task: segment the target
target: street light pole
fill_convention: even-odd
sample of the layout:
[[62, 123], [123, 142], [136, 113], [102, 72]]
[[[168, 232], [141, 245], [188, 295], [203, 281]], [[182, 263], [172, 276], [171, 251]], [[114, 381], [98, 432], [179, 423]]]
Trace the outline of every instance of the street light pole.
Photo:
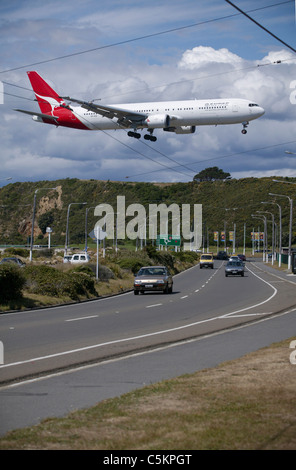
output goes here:
[[[264, 232], [263, 249], [263, 263], [264, 261], [268, 262], [268, 258], [267, 247], [268, 249], [267, 242], [267, 227], [266, 216], [262, 215], [262, 216], [251, 214], [252, 218], [259, 218], [259, 219], [264, 221]], [[267, 257], [267, 261], [266, 259]]]
[[[263, 212], [271, 215], [272, 219], [272, 266], [274, 263], [274, 217], [273, 213], [266, 211], [256, 211], [256, 212], [260, 213], [264, 213]], [[268, 257], [268, 254], [267, 255]]]
[[67, 255], [68, 239], [68, 234], [69, 220], [70, 206], [76, 204], [85, 205], [88, 203], [86, 202], [80, 203], [80, 202], [78, 203], [71, 203], [68, 205], [67, 216], [66, 233], [65, 245], [65, 249], [64, 254]]
[[269, 193], [269, 195], [279, 197], [284, 197], [288, 198], [290, 207], [290, 211], [289, 230], [289, 242], [288, 261], [288, 270], [292, 269], [291, 268], [292, 248], [292, 227], [293, 207], [293, 199], [286, 195], [277, 194], [271, 193]]
[[282, 214], [281, 207], [278, 203], [271, 201], [267, 201], [265, 202], [261, 202], [261, 204], [273, 204], [278, 206], [279, 210], [279, 225], [280, 229], [279, 238], [279, 267], [281, 267], [282, 251]]
[[86, 208], [85, 223], [85, 252], [87, 252], [87, 232], [88, 216], [88, 211], [91, 209], [96, 207], [94, 206], [92, 207]]

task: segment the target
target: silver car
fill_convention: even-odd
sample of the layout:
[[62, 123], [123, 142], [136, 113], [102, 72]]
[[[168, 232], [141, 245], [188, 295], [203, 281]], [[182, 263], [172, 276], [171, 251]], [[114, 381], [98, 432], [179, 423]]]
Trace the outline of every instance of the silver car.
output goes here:
[[9, 257], [7, 258], [3, 258], [0, 262], [0, 264], [8, 263], [16, 265], [20, 267], [24, 267], [25, 265], [25, 263], [18, 258], [16, 257]]
[[226, 277], [230, 275], [239, 275], [243, 277], [244, 275], [244, 264], [240, 261], [228, 261], [228, 262], [225, 267], [225, 275]]
[[173, 289], [173, 280], [172, 276], [168, 270], [165, 266], [149, 266], [141, 268], [135, 277], [134, 284], [134, 293], [136, 296], [139, 292], [143, 293], [146, 291], [161, 291], [164, 293], [172, 293]]

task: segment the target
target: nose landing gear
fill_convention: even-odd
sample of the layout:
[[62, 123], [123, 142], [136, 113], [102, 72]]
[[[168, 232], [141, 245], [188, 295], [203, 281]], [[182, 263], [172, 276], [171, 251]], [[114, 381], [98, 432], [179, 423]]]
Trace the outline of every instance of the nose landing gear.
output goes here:
[[247, 132], [247, 130], [246, 129], [249, 124], [249, 122], [243, 122], [242, 125], [243, 125], [243, 129], [241, 131], [242, 134], [246, 134]]

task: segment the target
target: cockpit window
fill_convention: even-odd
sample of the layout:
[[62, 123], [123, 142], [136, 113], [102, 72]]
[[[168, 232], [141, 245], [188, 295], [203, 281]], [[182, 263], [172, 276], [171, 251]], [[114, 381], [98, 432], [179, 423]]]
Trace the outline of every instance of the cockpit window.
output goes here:
[[259, 105], [254, 103], [249, 103], [249, 107], [255, 107], [255, 106], [259, 107]]

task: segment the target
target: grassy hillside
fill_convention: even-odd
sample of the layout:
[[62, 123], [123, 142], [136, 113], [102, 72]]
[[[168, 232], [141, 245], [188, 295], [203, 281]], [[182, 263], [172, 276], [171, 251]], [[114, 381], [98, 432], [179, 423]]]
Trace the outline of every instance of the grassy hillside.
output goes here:
[[[84, 243], [86, 207], [91, 208], [101, 203], [110, 203], [115, 213], [117, 196], [125, 196], [126, 207], [134, 202], [144, 205], [148, 212], [148, 205], [165, 203], [168, 207], [171, 203], [182, 204], [202, 204], [204, 231], [208, 234], [209, 242], [213, 243], [213, 231], [223, 231], [225, 223], [227, 231], [232, 230], [235, 222], [237, 233], [237, 242], [242, 245], [244, 224], [246, 224], [247, 242], [250, 242], [250, 233], [254, 227], [263, 230], [263, 223], [251, 217], [257, 210], [273, 212], [277, 224], [279, 211], [277, 206], [273, 204], [262, 205], [260, 201], [272, 201], [269, 192], [295, 197], [296, 185], [272, 182], [272, 178], [245, 178], [247, 179], [194, 183], [141, 183], [70, 179], [9, 184], [0, 189], [0, 245], [9, 244], [26, 244], [30, 238], [34, 197], [36, 189], [36, 212], [34, 228], [34, 244], [47, 244], [47, 234], [42, 234], [48, 224], [54, 229], [51, 238], [52, 245], [64, 245], [68, 205], [75, 203], [71, 208], [69, 218], [69, 234], [70, 244]], [[289, 204], [286, 198], [273, 199], [282, 206], [283, 245], [287, 245], [289, 225]], [[92, 208], [88, 213], [87, 233], [92, 230], [96, 221]], [[87, 202], [87, 206], [76, 204], [79, 202]], [[52, 190], [46, 188], [58, 188]]]

